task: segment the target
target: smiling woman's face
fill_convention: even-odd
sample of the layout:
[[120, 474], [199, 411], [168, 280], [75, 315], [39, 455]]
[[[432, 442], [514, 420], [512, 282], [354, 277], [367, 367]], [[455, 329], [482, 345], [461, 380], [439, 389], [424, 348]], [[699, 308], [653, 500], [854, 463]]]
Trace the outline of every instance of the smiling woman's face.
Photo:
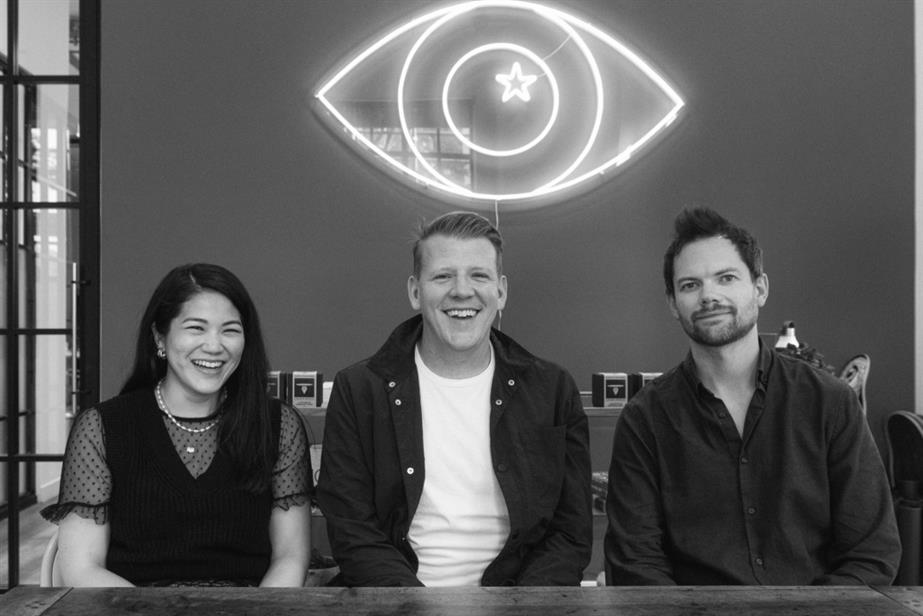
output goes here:
[[163, 387], [165, 391], [170, 391], [175, 398], [181, 397], [193, 402], [215, 401], [225, 383], [239, 364], [245, 343], [243, 326], [239, 312], [227, 297], [219, 293], [207, 290], [198, 293], [186, 301], [177, 315], [171, 322], [165, 335], [154, 332], [155, 342], [166, 352], [167, 370]]

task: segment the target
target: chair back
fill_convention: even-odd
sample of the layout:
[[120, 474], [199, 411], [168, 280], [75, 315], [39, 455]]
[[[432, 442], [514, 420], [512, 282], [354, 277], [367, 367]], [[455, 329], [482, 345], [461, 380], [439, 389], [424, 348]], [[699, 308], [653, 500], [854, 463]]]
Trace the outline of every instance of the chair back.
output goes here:
[[855, 392], [859, 400], [862, 411], [867, 414], [867, 407], [865, 390], [870, 368], [870, 357], [866, 354], [859, 354], [847, 361], [840, 372], [839, 378], [847, 383]]
[[906, 411], [896, 411], [888, 417], [886, 427], [887, 452], [890, 479], [894, 488], [894, 500], [895, 516], [902, 547], [901, 561], [894, 584], [904, 586], [918, 586], [921, 582], [921, 552], [923, 548], [923, 501], [920, 496], [923, 483], [923, 417]]
[[923, 488], [923, 416], [906, 411], [895, 411], [888, 417], [886, 425], [886, 434], [889, 472], [891, 484], [896, 486], [900, 481], [915, 481]]
[[39, 582], [41, 587], [55, 587], [63, 585], [63, 581], [57, 569], [56, 562], [56, 557], [58, 549], [58, 530], [54, 531], [47, 544], [42, 557]]

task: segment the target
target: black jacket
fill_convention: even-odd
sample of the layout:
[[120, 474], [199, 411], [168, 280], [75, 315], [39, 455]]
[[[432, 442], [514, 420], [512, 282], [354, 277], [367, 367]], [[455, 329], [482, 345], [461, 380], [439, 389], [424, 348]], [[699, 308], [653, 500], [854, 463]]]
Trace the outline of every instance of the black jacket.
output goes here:
[[[419, 315], [401, 324], [373, 357], [338, 373], [328, 407], [317, 497], [326, 518], [331, 547], [345, 583], [352, 586], [419, 586], [416, 556], [405, 538], [421, 495], [425, 474], [418, 378], [414, 362], [414, 348], [423, 330]], [[510, 338], [493, 329], [491, 335], [496, 365], [491, 394], [492, 406], [490, 424], [492, 463], [510, 515], [510, 534], [503, 549], [485, 571], [480, 584], [487, 586], [514, 585], [578, 585], [591, 556], [592, 528], [588, 426], [577, 387], [568, 372], [527, 352]]]

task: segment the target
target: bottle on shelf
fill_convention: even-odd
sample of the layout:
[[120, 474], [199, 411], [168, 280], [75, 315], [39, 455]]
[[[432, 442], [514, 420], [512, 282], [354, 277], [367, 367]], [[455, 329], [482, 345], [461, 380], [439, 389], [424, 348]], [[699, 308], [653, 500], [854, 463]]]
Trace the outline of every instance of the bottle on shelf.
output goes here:
[[775, 348], [785, 348], [792, 346], [797, 349], [800, 346], [795, 334], [795, 323], [792, 321], [785, 321], [775, 344]]

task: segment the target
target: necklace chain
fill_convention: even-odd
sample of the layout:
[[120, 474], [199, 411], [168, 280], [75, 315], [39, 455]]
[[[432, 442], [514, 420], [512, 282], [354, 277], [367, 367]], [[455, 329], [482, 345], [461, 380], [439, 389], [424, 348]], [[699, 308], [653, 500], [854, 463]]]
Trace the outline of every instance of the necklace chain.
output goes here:
[[159, 408], [169, 419], [177, 427], [187, 432], [196, 434], [206, 432], [216, 426], [220, 422], [220, 417], [216, 418], [213, 422], [202, 428], [190, 428], [181, 424], [168, 408], [164, 401], [161, 389], [162, 379], [155, 387], [155, 397]]

